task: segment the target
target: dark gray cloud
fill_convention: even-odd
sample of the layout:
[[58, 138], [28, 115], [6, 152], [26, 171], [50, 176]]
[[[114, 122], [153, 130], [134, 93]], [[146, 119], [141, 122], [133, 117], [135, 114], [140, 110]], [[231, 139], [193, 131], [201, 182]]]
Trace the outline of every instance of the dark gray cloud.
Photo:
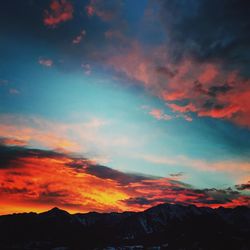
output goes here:
[[[240, 192], [234, 190], [230, 188], [224, 189], [218, 189], [214, 188], [208, 189], [196, 189], [177, 187], [177, 188], [173, 186], [166, 189], [159, 195], [155, 197], [150, 194], [144, 196], [140, 196], [127, 199], [123, 201], [128, 205], [139, 205], [137, 206], [153, 205], [161, 203], [171, 203], [183, 205], [193, 204], [207, 206], [213, 205], [215, 204], [220, 205], [224, 205], [229, 203], [233, 203], [233, 201], [238, 199], [241, 197], [246, 200], [250, 198], [247, 196], [241, 196]], [[178, 194], [180, 194], [186, 198], [182, 199], [178, 199]]]
[[184, 172], [177, 172], [179, 173], [173, 173], [169, 175], [172, 177], [179, 177], [184, 175]]
[[250, 190], [250, 181], [249, 181], [246, 183], [235, 185], [235, 186], [237, 190]]
[[168, 36], [168, 42], [172, 49], [173, 56], [177, 59], [183, 56], [191, 55], [199, 60], [219, 60], [235, 62], [249, 63], [250, 55], [249, 51], [250, 45], [250, 35], [249, 31], [250, 25], [250, 20], [249, 16], [250, 10], [250, 2], [245, 0], [223, 0], [219, 1], [215, 0], [202, 0], [198, 1], [194, 0], [159, 0], [161, 7], [161, 17], [166, 29]]
[[31, 149], [23, 147], [17, 146], [7, 146], [1, 143], [0, 144], [0, 169], [18, 167], [18, 164], [13, 164], [14, 161], [15, 163], [18, 159], [28, 157], [44, 158], [45, 157], [54, 158], [61, 157], [64, 155], [63, 154], [53, 151], [47, 150]]
[[146, 177], [142, 175], [138, 175], [134, 174], [126, 173], [121, 172], [114, 169], [109, 168], [105, 166], [99, 165], [90, 165], [85, 168], [86, 173], [96, 176], [103, 179], [110, 179], [115, 180], [121, 184], [125, 185], [129, 183], [136, 182], [147, 179], [149, 179], [149, 177]]
[[153, 204], [151, 203], [153, 202], [148, 199], [144, 197], [136, 197], [134, 198], [130, 198], [124, 201], [126, 204], [131, 205], [148, 205]]

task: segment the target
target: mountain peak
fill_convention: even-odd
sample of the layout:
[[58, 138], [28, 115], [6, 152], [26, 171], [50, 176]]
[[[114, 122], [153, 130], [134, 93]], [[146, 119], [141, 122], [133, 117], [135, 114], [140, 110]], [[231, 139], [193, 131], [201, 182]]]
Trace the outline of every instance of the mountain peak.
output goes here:
[[56, 212], [61, 211], [65, 211], [57, 207], [53, 207], [53, 208], [48, 211], [51, 211]]
[[70, 214], [68, 212], [57, 207], [53, 207], [53, 208], [45, 212], [41, 213], [42, 214], [57, 215], [66, 215]]

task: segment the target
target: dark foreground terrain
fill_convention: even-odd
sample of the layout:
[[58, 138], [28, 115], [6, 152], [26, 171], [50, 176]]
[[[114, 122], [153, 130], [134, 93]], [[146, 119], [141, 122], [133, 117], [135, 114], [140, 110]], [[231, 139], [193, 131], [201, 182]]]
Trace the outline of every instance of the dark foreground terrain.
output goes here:
[[237, 207], [233, 209], [217, 208], [219, 209], [201, 208], [193, 206], [186, 206], [166, 204], [162, 204], [142, 212], [109, 213], [105, 214], [96, 213], [78, 214], [71, 215], [65, 211], [55, 208], [49, 211], [40, 214], [32, 213], [26, 213], [0, 216], [0, 249], [25, 249], [29, 250], [52, 249], [56, 250], [77, 249], [177, 249], [195, 249], [246, 250], [250, 250], [250, 208], [244, 207]]

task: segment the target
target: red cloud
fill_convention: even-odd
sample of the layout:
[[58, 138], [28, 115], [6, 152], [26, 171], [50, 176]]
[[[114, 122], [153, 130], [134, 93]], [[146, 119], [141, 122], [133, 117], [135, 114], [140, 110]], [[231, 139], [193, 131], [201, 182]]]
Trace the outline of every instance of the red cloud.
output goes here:
[[2, 144], [12, 146], [26, 146], [27, 144], [27, 142], [22, 140], [20, 140], [13, 138], [0, 138], [0, 144]]
[[44, 23], [46, 25], [54, 27], [61, 23], [69, 20], [73, 18], [73, 7], [71, 3], [69, 1], [65, 0], [53, 0], [50, 5], [50, 10], [45, 10]]
[[86, 8], [85, 7], [88, 16], [93, 16], [95, 12], [95, 10], [93, 6], [91, 5], [87, 5]]
[[122, 73], [130, 79], [135, 81], [139, 84], [143, 84], [147, 90], [167, 102], [167, 105], [174, 111], [188, 115], [189, 111], [200, 117], [205, 116], [220, 119], [226, 119], [239, 125], [250, 126], [250, 80], [241, 76], [240, 73], [233, 70], [225, 69], [224, 65], [220, 62], [209, 63], [207, 62], [198, 62], [193, 58], [186, 58], [177, 63], [173, 63], [168, 55], [168, 50], [164, 47], [144, 48], [139, 42], [131, 42], [130, 48], [111, 56], [107, 59], [107, 63], [117, 71]]
[[90, 0], [90, 2], [85, 8], [87, 15], [90, 16], [90, 17], [95, 15], [99, 17], [101, 20], [106, 21], [110, 21], [117, 17], [117, 16], [120, 11], [121, 1], [119, 0], [111, 0], [107, 1], [97, 0]]

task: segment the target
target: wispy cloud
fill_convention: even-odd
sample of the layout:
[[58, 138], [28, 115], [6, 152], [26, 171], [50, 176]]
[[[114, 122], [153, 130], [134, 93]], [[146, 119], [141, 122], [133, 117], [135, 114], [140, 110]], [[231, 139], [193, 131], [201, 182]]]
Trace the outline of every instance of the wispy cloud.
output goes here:
[[171, 116], [164, 113], [163, 110], [159, 109], [153, 109], [148, 113], [158, 120], [171, 120], [172, 118]]
[[250, 164], [248, 161], [232, 160], [217, 161], [213, 160], [209, 161], [201, 159], [189, 158], [191, 157], [181, 155], [177, 156], [169, 156], [149, 155], [140, 155], [136, 156], [148, 162], [155, 164], [157, 164], [169, 166], [180, 166], [189, 168], [201, 171], [210, 172], [216, 172], [227, 173], [231, 175], [231, 177], [234, 177], [236, 181], [244, 176], [249, 175], [250, 173]]
[[48, 58], [39, 58], [38, 63], [46, 67], [51, 67], [53, 64], [53, 60]]
[[84, 30], [82, 30], [79, 35], [74, 38], [72, 42], [73, 44], [77, 44], [81, 43], [82, 39], [86, 36], [86, 31]]
[[35, 116], [9, 115], [0, 115], [0, 137], [8, 139], [14, 139], [24, 141], [28, 146], [42, 148], [54, 149], [79, 153], [91, 153], [92, 156], [99, 159], [105, 159], [105, 162], [109, 157], [113, 149], [120, 150], [135, 144], [136, 142], [136, 138], [131, 138], [125, 135], [115, 134], [109, 135], [103, 132], [102, 129], [108, 126], [112, 126], [111, 121], [95, 117], [91, 117], [80, 122], [58, 122], [49, 120], [41, 117]]
[[9, 91], [10, 94], [12, 95], [16, 95], [20, 94], [20, 91], [18, 89], [14, 88], [10, 88]]
[[99, 0], [90, 0], [89, 4], [85, 7], [86, 12], [89, 17], [96, 15], [102, 20], [108, 22], [106, 21], [111, 21], [118, 17], [119, 16], [122, 3], [122, 1], [118, 0], [108, 0], [104, 2], [105, 1]]
[[84, 74], [86, 75], [90, 75], [92, 72], [92, 68], [90, 64], [81, 64], [81, 68], [84, 70]]

